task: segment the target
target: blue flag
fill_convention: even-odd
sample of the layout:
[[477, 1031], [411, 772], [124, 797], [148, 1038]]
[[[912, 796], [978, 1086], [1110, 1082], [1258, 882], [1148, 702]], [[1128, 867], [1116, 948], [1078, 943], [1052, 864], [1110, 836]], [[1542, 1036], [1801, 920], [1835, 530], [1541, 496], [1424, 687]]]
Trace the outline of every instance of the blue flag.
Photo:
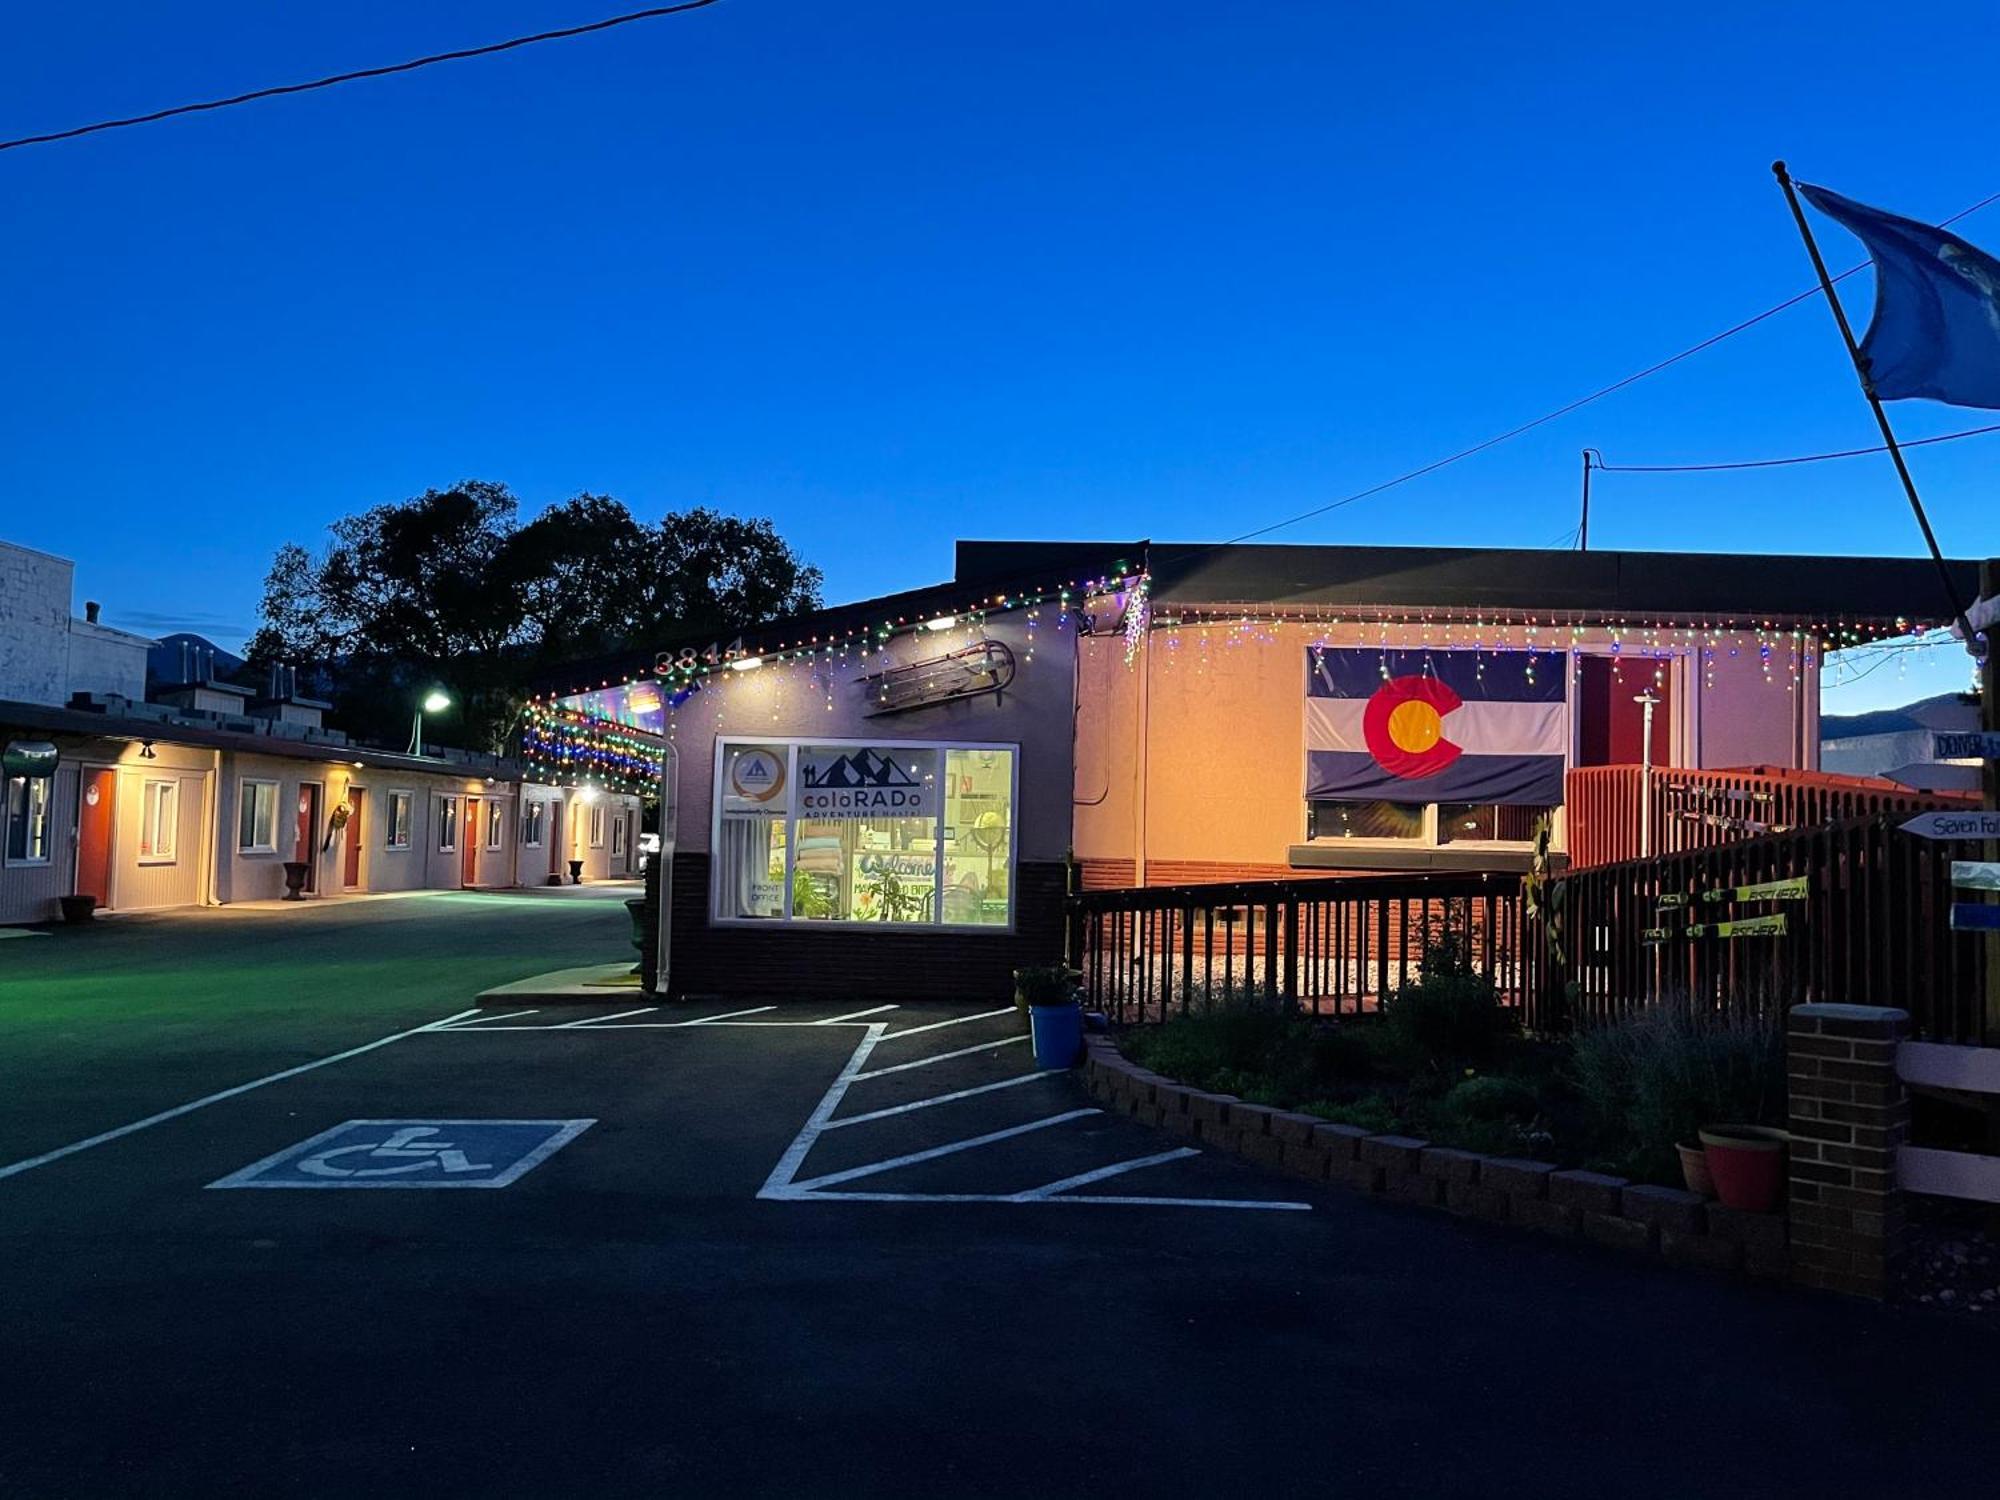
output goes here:
[[1882, 400], [1922, 398], [1963, 406], [2000, 409], [2000, 261], [1946, 231], [1863, 205], [1802, 182], [1797, 187], [1810, 203], [1860, 237], [1871, 255], [1877, 276], [1875, 311], [1862, 347], [1874, 393]]

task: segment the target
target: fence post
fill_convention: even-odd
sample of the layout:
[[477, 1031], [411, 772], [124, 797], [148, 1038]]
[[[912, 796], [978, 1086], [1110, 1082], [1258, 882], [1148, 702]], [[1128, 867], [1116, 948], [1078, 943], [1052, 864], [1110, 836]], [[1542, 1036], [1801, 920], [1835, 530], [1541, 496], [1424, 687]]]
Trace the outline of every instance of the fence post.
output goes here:
[[1909, 1132], [1910, 1098], [1896, 1071], [1896, 1052], [1909, 1027], [1909, 1013], [1897, 1008], [1809, 1002], [1789, 1010], [1787, 1035], [1790, 1153], [1788, 1202], [1792, 1279], [1805, 1285], [1874, 1298], [1882, 1298], [1902, 1241], [1905, 1213], [1896, 1181], [1896, 1157]]

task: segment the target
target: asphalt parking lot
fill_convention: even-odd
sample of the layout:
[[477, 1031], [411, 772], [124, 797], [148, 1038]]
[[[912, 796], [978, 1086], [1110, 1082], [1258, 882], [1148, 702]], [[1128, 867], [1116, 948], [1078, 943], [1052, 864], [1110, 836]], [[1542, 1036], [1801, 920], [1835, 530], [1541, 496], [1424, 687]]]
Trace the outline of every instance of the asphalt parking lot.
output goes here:
[[[967, 1005], [653, 1008], [638, 1000], [520, 1014], [469, 1011], [463, 997], [495, 979], [601, 956], [624, 922], [618, 908], [495, 905], [321, 915], [294, 932], [292, 1008], [229, 1005], [226, 987], [169, 1007], [139, 946], [95, 980], [69, 977], [52, 946], [33, 961], [35, 1014], [0, 1015], [8, 1087], [0, 1092], [0, 1308], [0, 1487], [20, 1495], [404, 1494], [1096, 1495], [1122, 1489], [1285, 1495], [1846, 1495], [1989, 1484], [2000, 1441], [1985, 1393], [1999, 1345], [1962, 1326], [1627, 1262], [1610, 1254], [1308, 1189], [1095, 1111], [1073, 1078], [1036, 1075], [1011, 1017]], [[355, 1002], [360, 1014], [325, 1015], [327, 973], [472, 937], [484, 945], [477, 972]], [[270, 961], [268, 924], [195, 932], [227, 975]], [[116, 1043], [124, 994], [135, 1044]]]

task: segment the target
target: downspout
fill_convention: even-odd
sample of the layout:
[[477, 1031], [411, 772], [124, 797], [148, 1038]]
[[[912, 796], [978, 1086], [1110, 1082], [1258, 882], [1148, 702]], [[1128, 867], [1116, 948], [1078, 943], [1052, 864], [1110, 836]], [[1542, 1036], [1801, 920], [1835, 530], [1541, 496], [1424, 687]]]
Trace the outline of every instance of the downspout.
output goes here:
[[1137, 694], [1137, 731], [1134, 760], [1135, 786], [1134, 886], [1145, 887], [1147, 862], [1148, 787], [1150, 701], [1150, 631], [1141, 637], [1140, 649], [1141, 661]]
[[204, 829], [206, 877], [205, 905], [213, 906], [224, 905], [222, 892], [223, 828], [222, 772], [223, 752], [219, 749], [211, 751], [211, 765], [206, 774], [211, 814], [205, 821]]

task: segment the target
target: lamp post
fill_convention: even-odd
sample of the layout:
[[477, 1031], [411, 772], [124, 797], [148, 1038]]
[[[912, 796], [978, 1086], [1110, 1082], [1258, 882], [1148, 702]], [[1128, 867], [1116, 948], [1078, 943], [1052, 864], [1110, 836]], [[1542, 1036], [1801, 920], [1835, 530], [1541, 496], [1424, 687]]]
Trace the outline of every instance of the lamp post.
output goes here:
[[409, 754], [421, 756], [422, 752], [422, 730], [423, 716], [427, 713], [439, 713], [451, 706], [452, 700], [441, 690], [433, 689], [423, 699], [413, 715], [413, 723]]

